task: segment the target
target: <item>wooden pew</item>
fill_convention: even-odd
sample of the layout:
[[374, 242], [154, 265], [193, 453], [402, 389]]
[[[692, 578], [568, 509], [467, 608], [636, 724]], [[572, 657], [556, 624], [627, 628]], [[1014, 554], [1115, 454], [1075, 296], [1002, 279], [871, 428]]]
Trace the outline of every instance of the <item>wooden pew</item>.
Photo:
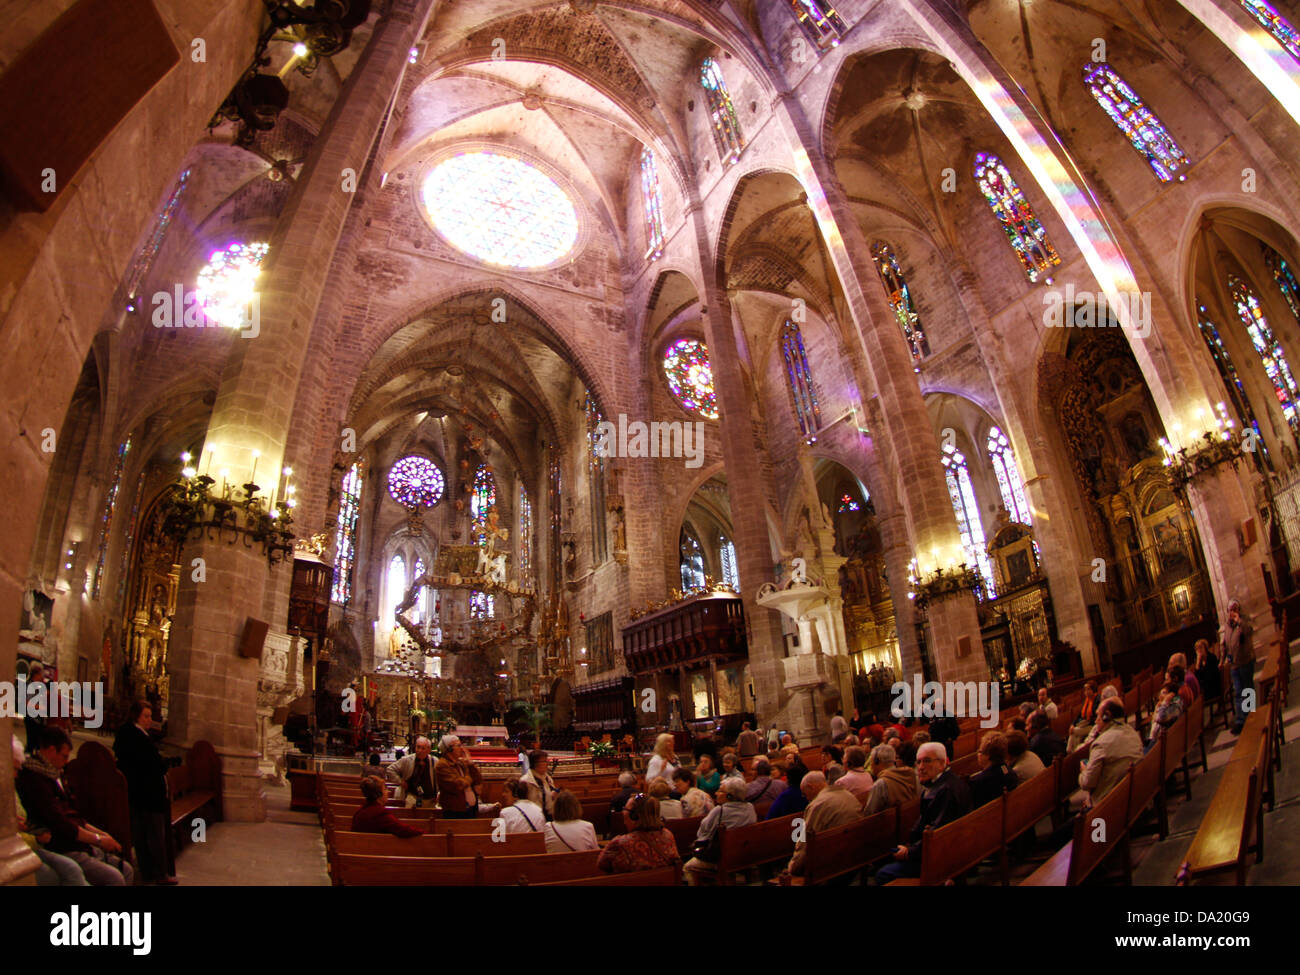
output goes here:
[[555, 881], [528, 886], [635, 886], [640, 887], [663, 886], [679, 886], [681, 882], [681, 864], [673, 866], [651, 870], [614, 873], [601, 873], [576, 879]]
[[865, 818], [861, 821], [821, 832], [807, 831], [803, 883], [807, 885], [817, 885], [843, 875], [857, 872], [893, 851], [899, 843], [901, 807], [895, 806]]
[[977, 730], [959, 736], [954, 742], [952, 757], [954, 761], [976, 753], [978, 749], [978, 742], [981, 731]]
[[353, 854], [340, 854], [335, 857], [334, 874], [336, 884], [344, 886], [470, 886], [476, 883], [477, 858], [444, 858], [376, 856]]
[[[1230, 756], [1230, 761], [1250, 760], [1254, 758], [1259, 748], [1259, 742], [1266, 738], [1270, 740], [1270, 756], [1272, 743], [1275, 739], [1274, 730], [1275, 705], [1271, 702], [1249, 715]], [[1263, 795], [1271, 812], [1273, 806], [1274, 796], [1273, 766], [1271, 762], [1261, 770]]]
[[979, 770], [979, 758], [978, 753], [971, 753], [957, 759], [950, 763], [949, 768], [953, 773], [964, 777], [968, 777]]
[[922, 859], [920, 876], [916, 878], [900, 878], [891, 882], [888, 886], [932, 886], [945, 884], [973, 869], [983, 860], [998, 853], [1003, 848], [1002, 839], [1006, 794], [939, 828], [927, 827], [922, 836]]
[[1266, 735], [1258, 742], [1258, 751], [1253, 759], [1238, 759], [1229, 762], [1177, 876], [1177, 885], [1184, 886], [1200, 877], [1227, 870], [1234, 870], [1237, 886], [1245, 885], [1248, 857], [1254, 851], [1258, 863], [1263, 857], [1263, 784], [1269, 757], [1270, 738]]
[[332, 853], [377, 856], [445, 857], [449, 855], [447, 834], [430, 834], [404, 839], [389, 834], [335, 831], [331, 839]]
[[718, 884], [723, 885], [732, 885], [735, 874], [771, 862], [790, 859], [794, 849], [793, 833], [795, 820], [800, 818], [799, 813], [767, 821], [759, 821], [749, 825], [733, 829], [719, 825], [720, 855], [718, 869]]
[[690, 858], [695, 839], [704, 816], [675, 819], [663, 819], [664, 826], [673, 834], [678, 850], [684, 861]]
[[[1130, 831], [1146, 810], [1154, 804], [1157, 812], [1159, 836], [1162, 841], [1168, 834], [1167, 804], [1165, 800], [1163, 770], [1165, 766], [1164, 750], [1169, 746], [1168, 736], [1164, 736], [1161, 742], [1133, 766], [1131, 787], [1125, 829]], [[1179, 718], [1179, 722], [1186, 721], [1186, 715]]]
[[1057, 808], [1057, 771], [1055, 762], [1053, 767], [1045, 769], [1029, 780], [1021, 782], [1015, 789], [1005, 794], [1004, 815], [1001, 830], [1000, 866], [1003, 886], [1009, 885], [1009, 851], [1011, 844], [1021, 836], [1031, 830], [1043, 819], [1052, 815]]
[[76, 801], [77, 812], [87, 821], [107, 831], [122, 847], [122, 856], [129, 859], [132, 854], [132, 838], [128, 789], [125, 778], [118, 769], [113, 751], [94, 740], [81, 742], [76, 757], [67, 764], [65, 774], [67, 782]]
[[1068, 812], [1070, 798], [1078, 789], [1079, 774], [1090, 753], [1091, 743], [1063, 756], [1058, 756], [1053, 764], [1057, 774], [1057, 801], [1060, 815]]
[[556, 853], [533, 855], [478, 856], [476, 880], [477, 885], [498, 886], [510, 886], [520, 884], [545, 883], [590, 877], [598, 873], [597, 862], [600, 854], [599, 850], [567, 853]]
[[222, 779], [220, 759], [210, 742], [201, 740], [194, 743], [183, 764], [168, 770], [166, 776], [170, 801], [170, 824], [177, 838], [177, 849], [189, 833], [194, 819], [221, 820]]
[[1121, 848], [1126, 885], [1131, 885], [1131, 863], [1128, 838], [1127, 821], [1133, 778], [1131, 769], [1118, 784], [1090, 809], [1082, 811], [1075, 819], [1072, 842], [1047, 861], [1022, 882], [1021, 886], [1076, 886], [1084, 881], [1117, 846]]
[[500, 838], [492, 834], [444, 833], [440, 831], [438, 835], [445, 837], [447, 844], [447, 856], [458, 857], [474, 856], [481, 854], [488, 857], [501, 856], [510, 856], [546, 853], [544, 833], [538, 832], [508, 834]]

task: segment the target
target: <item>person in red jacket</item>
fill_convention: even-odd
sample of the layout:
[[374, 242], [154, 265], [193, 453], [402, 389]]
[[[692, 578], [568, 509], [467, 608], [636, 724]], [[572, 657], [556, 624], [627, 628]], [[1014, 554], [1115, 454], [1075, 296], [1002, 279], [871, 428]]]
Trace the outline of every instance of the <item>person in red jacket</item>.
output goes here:
[[389, 833], [404, 839], [422, 835], [421, 830], [409, 826], [400, 821], [384, 805], [386, 788], [382, 780], [377, 777], [372, 776], [361, 780], [361, 791], [366, 802], [353, 816], [351, 826], [352, 832]]

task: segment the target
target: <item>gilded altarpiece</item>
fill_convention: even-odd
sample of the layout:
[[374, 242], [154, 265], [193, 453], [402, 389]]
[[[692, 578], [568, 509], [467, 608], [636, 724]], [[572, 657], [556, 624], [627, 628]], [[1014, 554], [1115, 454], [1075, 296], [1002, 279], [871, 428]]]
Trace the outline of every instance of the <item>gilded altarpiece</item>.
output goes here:
[[164, 708], [168, 705], [170, 679], [167, 669], [167, 653], [181, 570], [178, 544], [161, 530], [167, 492], [163, 492], [151, 504], [142, 521], [132, 560], [123, 617], [125, 660], [121, 696], [124, 701], [142, 697], [154, 701]]

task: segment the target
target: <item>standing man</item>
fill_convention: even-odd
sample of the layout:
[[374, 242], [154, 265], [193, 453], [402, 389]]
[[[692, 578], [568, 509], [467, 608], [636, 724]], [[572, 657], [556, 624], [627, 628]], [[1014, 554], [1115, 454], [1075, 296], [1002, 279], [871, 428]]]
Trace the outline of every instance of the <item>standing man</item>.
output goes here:
[[842, 709], [838, 709], [835, 713], [830, 722], [830, 727], [832, 738], [832, 744], [838, 745], [848, 736], [849, 730], [848, 723], [844, 717]]
[[437, 796], [436, 777], [436, 760], [431, 756], [432, 744], [428, 738], [422, 736], [417, 738], [414, 751], [388, 766], [385, 773], [388, 781], [401, 784], [406, 807], [411, 808], [427, 802], [432, 804]]
[[152, 723], [152, 708], [146, 701], [134, 701], [129, 709], [128, 720], [117, 732], [113, 748], [119, 768], [127, 783], [133, 842], [145, 882], [166, 885], [176, 885], [168, 839], [170, 805], [163, 761], [150, 735]]
[[482, 773], [470, 759], [468, 751], [456, 735], [444, 735], [440, 741], [440, 749], [443, 757], [436, 765], [436, 780], [439, 802], [444, 819], [476, 819], [478, 812], [478, 795], [475, 787], [482, 782]]
[[763, 743], [761, 738], [751, 727], [750, 722], [744, 722], [736, 744], [737, 749], [742, 758], [747, 758], [755, 756], [761, 753], [763, 749]]
[[[1253, 691], [1254, 671], [1253, 626], [1242, 618], [1240, 601], [1233, 599], [1228, 603], [1228, 619], [1223, 638], [1224, 657], [1230, 662], [1233, 691], [1234, 723], [1231, 733], [1239, 734], [1248, 714], [1247, 703], [1251, 705], [1250, 710], [1254, 710]], [[1246, 702], [1246, 692], [1251, 694], [1252, 701]]]

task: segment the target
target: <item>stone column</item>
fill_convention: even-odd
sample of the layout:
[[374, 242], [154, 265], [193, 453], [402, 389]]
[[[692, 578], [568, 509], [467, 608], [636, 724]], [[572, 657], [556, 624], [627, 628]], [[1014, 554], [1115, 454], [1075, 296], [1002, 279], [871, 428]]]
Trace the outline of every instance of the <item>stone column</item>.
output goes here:
[[[322, 269], [328, 268], [352, 200], [343, 189], [343, 170], [361, 171], [375, 134], [399, 84], [410, 48], [423, 31], [433, 0], [398, 0], [379, 24], [338, 99], [272, 235], [256, 326], [234, 338], [208, 429], [204, 452], [213, 451], [212, 471], [229, 468], [232, 482], [243, 483], [251, 473], [255, 449], [260, 480], [269, 486], [277, 483], [308, 338], [324, 287]], [[270, 571], [260, 551], [206, 540], [185, 547], [176, 618], [169, 651], [173, 668], [170, 722], [172, 740], [185, 747], [202, 738], [213, 743], [223, 762], [224, 817], [232, 821], [258, 821], [266, 817], [258, 770], [257, 685], [260, 669], [257, 660], [237, 656], [246, 618], [264, 618], [267, 585], [287, 596], [287, 583], [272, 579], [270, 572], [291, 573], [291, 563]], [[191, 568], [195, 558], [203, 559], [205, 573], [197, 580]], [[283, 611], [283, 598], [275, 598], [272, 609]]]

